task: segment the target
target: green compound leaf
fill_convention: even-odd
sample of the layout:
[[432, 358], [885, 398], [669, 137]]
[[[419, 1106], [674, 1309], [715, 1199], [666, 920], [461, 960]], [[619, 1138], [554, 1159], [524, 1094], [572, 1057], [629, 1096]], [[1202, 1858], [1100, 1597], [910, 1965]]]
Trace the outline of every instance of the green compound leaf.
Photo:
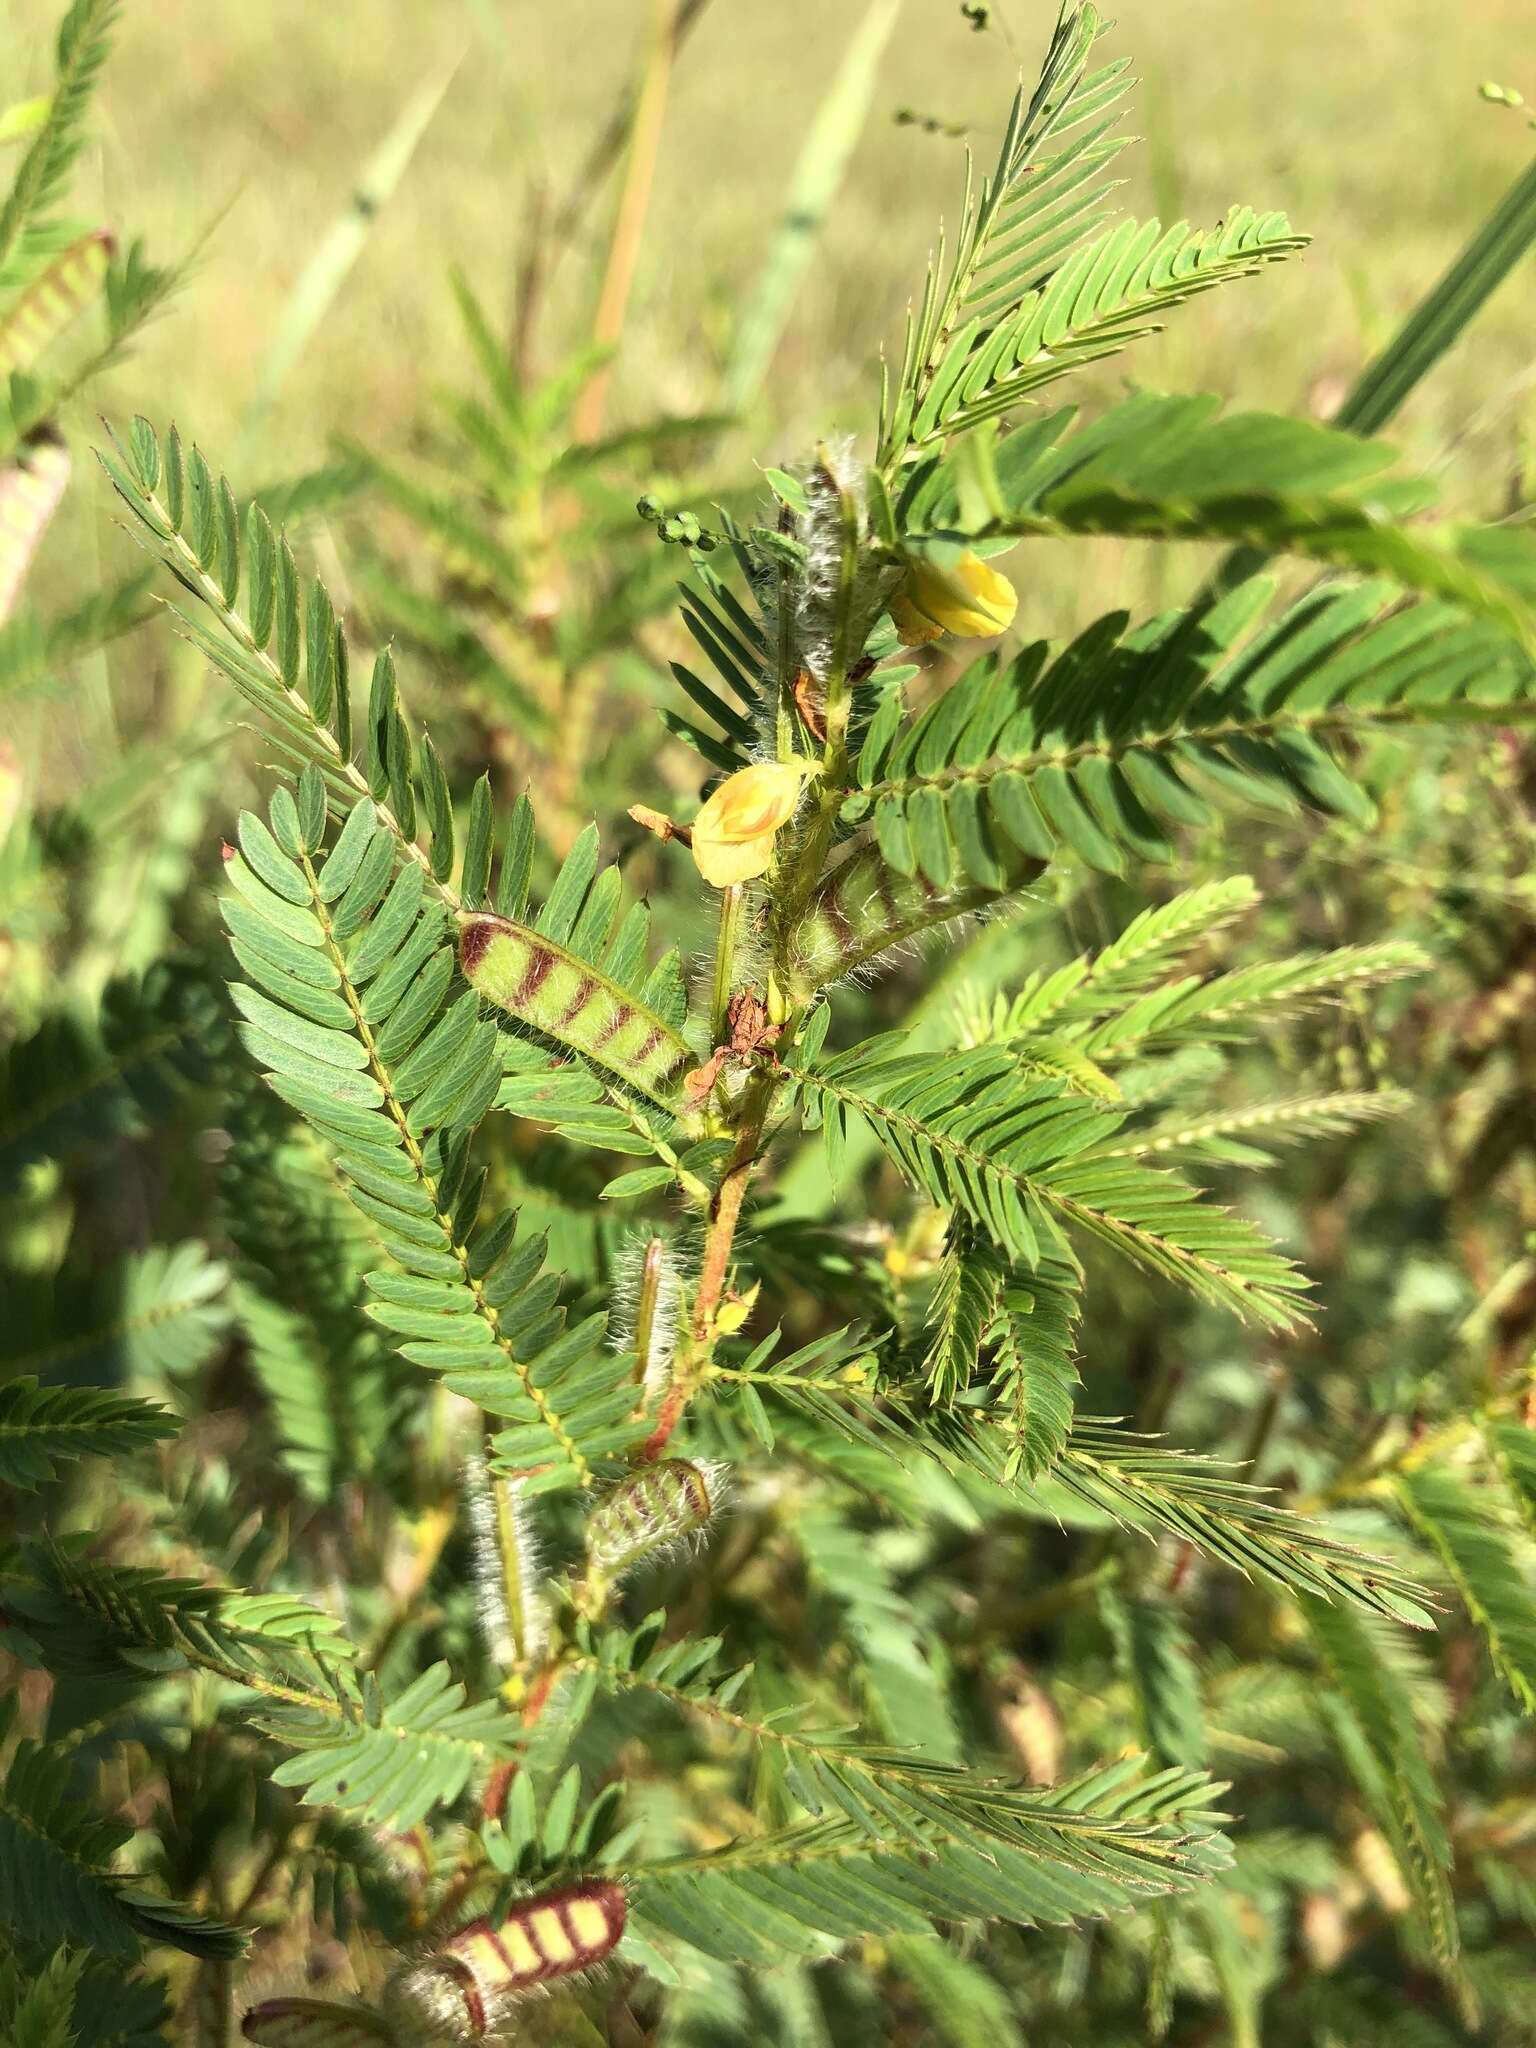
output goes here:
[[[301, 603], [298, 573], [286, 542], [275, 546], [263, 515], [244, 513], [198, 455], [185, 463], [173, 432], [162, 445], [146, 422], [138, 422], [128, 442], [100, 460], [140, 529], [144, 543], [212, 619], [177, 611], [185, 634], [264, 718], [284, 759], [311, 773], [310, 790], [337, 817], [348, 821], [371, 794], [368, 852], [335, 914], [340, 938], [371, 913], [391, 876], [443, 916], [465, 916], [484, 899], [492, 820], [476, 799], [464, 882], [453, 885], [457, 831], [443, 766], [429, 741], [412, 742], [388, 649], [377, 658], [365, 721], [366, 766], [355, 765], [344, 636], [324, 587], [315, 582]], [[525, 892], [534, 852], [531, 807], [515, 809], [496, 916], [467, 924], [472, 972], [493, 929], [497, 938], [486, 991], [523, 1027], [578, 1057], [603, 1079], [636, 1091], [672, 1113], [685, 1113], [680, 1076], [697, 1058], [681, 1033], [687, 995], [676, 951], [648, 968], [649, 916], [641, 904], [627, 905], [618, 871], [598, 867], [595, 829], [581, 835], [566, 858], [542, 912], [525, 925]], [[247, 611], [237, 610], [234, 593], [243, 568]], [[282, 901], [285, 892], [268, 867], [265, 885]]]
[[[601, 1314], [568, 1327], [556, 1279], [543, 1273], [544, 1242], [516, 1238], [515, 1223], [477, 1225], [478, 1185], [468, 1174], [468, 1136], [504, 1088], [503, 1035], [457, 978], [455, 954], [441, 905], [423, 891], [419, 869], [393, 869], [390, 833], [364, 799], [324, 863], [287, 857], [256, 818], [242, 824], [242, 847], [226, 865], [225, 915], [238, 961], [252, 979], [234, 986], [242, 1039], [278, 1094], [311, 1125], [342, 1174], [349, 1195], [394, 1267], [366, 1274], [367, 1310], [406, 1360], [442, 1375], [450, 1387], [512, 1425], [497, 1439], [498, 1455], [540, 1487], [584, 1485], [636, 1440], [633, 1384], [607, 1343]], [[561, 915], [579, 927], [583, 891], [570, 889]]]
[[1304, 811], [1367, 820], [1373, 807], [1340, 756], [1351, 740], [1419, 725], [1505, 722], [1530, 713], [1533, 671], [1502, 626], [1435, 598], [1404, 606], [1397, 586], [1384, 582], [1324, 586], [1260, 627], [1272, 586], [1257, 578], [1219, 600], [1131, 628], [1123, 613], [1100, 619], [1053, 659], [1037, 644], [1003, 668], [979, 662], [915, 721], [871, 731], [857, 762], [858, 792], [844, 808], [851, 822], [868, 816], [889, 867], [937, 892], [1003, 885], [1026, 857], [1042, 863], [1072, 853], [1091, 867], [1118, 874], [1134, 863], [1171, 861], [1181, 828], [1208, 826], [1233, 809], [1274, 816]]
[[[1065, 410], [1002, 440], [995, 452], [966, 442], [968, 470], [942, 464], [914, 479], [907, 504], [906, 548], [925, 548], [941, 562], [979, 541], [1102, 534], [1165, 540], [1234, 541], [1385, 579], [1406, 591], [1440, 599], [1536, 652], [1536, 541], [1518, 527], [1429, 523], [1436, 494], [1422, 482], [1385, 474], [1395, 458], [1383, 445], [1308, 421], [1263, 414], [1222, 414], [1214, 397], [1137, 395], [1073, 433]], [[988, 511], [970, 518], [960, 509], [977, 495], [961, 482], [981, 463]]]
[[21, 1377], [0, 1387], [0, 1484], [33, 1489], [53, 1479], [59, 1462], [80, 1457], [121, 1455], [176, 1434], [179, 1424], [172, 1414], [147, 1402], [88, 1387], [41, 1387], [35, 1378]]
[[1527, 1549], [1498, 1483], [1477, 1485], [1443, 1465], [1423, 1464], [1397, 1476], [1396, 1495], [1407, 1518], [1437, 1552], [1467, 1610], [1486, 1641], [1493, 1663], [1527, 1713], [1536, 1713], [1536, 1592], [1520, 1553]]
[[910, 1181], [935, 1202], [961, 1209], [1012, 1261], [1034, 1270], [1046, 1253], [1071, 1258], [1066, 1231], [1079, 1228], [1208, 1300], [1278, 1329], [1303, 1322], [1304, 1279], [1247, 1221], [1203, 1201], [1196, 1189], [1176, 1176], [1115, 1155], [1112, 1144], [1124, 1115], [1054, 1083], [1022, 1085], [1015, 1062], [991, 1047], [937, 1056], [906, 1053], [897, 1033], [812, 1065], [785, 1063], [825, 1136], [832, 1174], [849, 1121], [857, 1118]]
[[404, 1831], [417, 1824], [436, 1807], [455, 1802], [473, 1777], [516, 1749], [522, 1728], [498, 1701], [466, 1705], [464, 1687], [452, 1679], [446, 1665], [436, 1664], [395, 1695], [386, 1697], [370, 1679], [364, 1681], [359, 1702], [343, 1722], [300, 1705], [271, 1707], [254, 1717], [269, 1734], [298, 1750], [273, 1771], [274, 1782], [298, 1789], [309, 1803], [336, 1806], [378, 1826]]
[[48, 1944], [62, 1938], [126, 1962], [135, 1960], [145, 1945], [174, 1947], [194, 1956], [232, 1958], [244, 1952], [247, 1936], [227, 1924], [133, 1886], [128, 1877], [110, 1866], [132, 1830], [90, 1816], [68, 1793], [69, 1760], [23, 1739], [11, 1754], [0, 1790], [0, 1911], [9, 1930], [20, 1939]]

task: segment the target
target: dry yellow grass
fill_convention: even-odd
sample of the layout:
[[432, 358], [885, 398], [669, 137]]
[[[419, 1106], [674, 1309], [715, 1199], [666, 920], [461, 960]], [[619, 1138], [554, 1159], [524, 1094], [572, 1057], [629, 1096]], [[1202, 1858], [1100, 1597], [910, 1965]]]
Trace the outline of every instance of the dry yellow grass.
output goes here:
[[[457, 260], [497, 299], [513, 267], [529, 178], [567, 179], [625, 75], [645, 24], [646, 0], [343, 0], [262, 0], [259, 6], [135, 0], [125, 14], [85, 186], [104, 216], [172, 255], [224, 216], [191, 285], [119, 383], [120, 400], [178, 415], [216, 449], [246, 402], [290, 287], [381, 133], [417, 82], [462, 50], [465, 58], [442, 110], [278, 410], [282, 470], [343, 428], [387, 444], [408, 432], [427, 386], [454, 373], [460, 355], [442, 276]], [[1521, 117], [1480, 104], [1476, 84], [1517, 64], [1529, 0], [1125, 0], [1114, 44], [1135, 54], [1143, 79], [1130, 198], [1143, 207], [1211, 219], [1233, 198], [1283, 207], [1318, 239], [1293, 271], [1206, 301], [1135, 363], [1146, 382], [1214, 386], [1244, 400], [1304, 406], [1353, 369], [1430, 279], [1523, 160], [1533, 140]], [[651, 226], [616, 388], [616, 406], [708, 406], [736, 292], [754, 272], [807, 119], [862, 8], [859, 0], [714, 0], [674, 80]], [[995, 35], [973, 35], [950, 0], [907, 0], [866, 133], [774, 372], [783, 441], [834, 412], [850, 427], [866, 420], [873, 346], [892, 331], [940, 210], [954, 205], [960, 145], [892, 123], [903, 102], [967, 123], [986, 148], [1010, 84], [1006, 52]], [[1417, 417], [1419, 425], [1481, 405], [1503, 410], [1493, 432], [1508, 442], [1510, 388], [1528, 366], [1530, 286], [1513, 285]], [[12, 91], [38, 78], [59, 0], [11, 0], [5, 71]], [[1054, 11], [1052, 0], [1011, 0], [1006, 11], [1024, 51], [1033, 53]], [[574, 322], [601, 253], [601, 208], [569, 274]]]

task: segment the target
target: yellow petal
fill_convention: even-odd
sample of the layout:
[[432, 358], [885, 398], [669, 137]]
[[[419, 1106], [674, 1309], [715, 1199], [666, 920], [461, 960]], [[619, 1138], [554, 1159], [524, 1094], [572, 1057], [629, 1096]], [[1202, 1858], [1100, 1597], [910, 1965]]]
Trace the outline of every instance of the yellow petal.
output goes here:
[[916, 609], [902, 590], [898, 589], [890, 601], [889, 611], [903, 647], [914, 647], [942, 638], [944, 629]]
[[714, 886], [725, 887], [763, 873], [770, 863], [776, 833], [792, 818], [810, 767], [804, 762], [754, 764], [727, 778], [705, 803], [692, 827], [692, 849], [701, 874]]
[[902, 593], [914, 612], [940, 630], [958, 637], [992, 637], [1011, 625], [1017, 606], [1017, 593], [1010, 582], [973, 553], [966, 553], [957, 563], [947, 567], [928, 557], [915, 557], [910, 563]]
[[703, 878], [713, 886], [723, 888], [751, 879], [765, 872], [772, 858], [774, 834], [765, 833], [752, 840], [741, 842], [694, 841], [693, 850], [696, 863]]

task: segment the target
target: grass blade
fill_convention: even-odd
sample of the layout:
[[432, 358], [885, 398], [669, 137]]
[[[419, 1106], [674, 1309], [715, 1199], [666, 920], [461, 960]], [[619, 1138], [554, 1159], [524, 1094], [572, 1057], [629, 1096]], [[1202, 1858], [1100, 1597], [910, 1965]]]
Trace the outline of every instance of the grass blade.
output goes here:
[[1436, 362], [1453, 346], [1484, 305], [1536, 241], [1536, 164], [1534, 160], [1506, 193], [1487, 220], [1385, 348], [1362, 373], [1338, 413], [1335, 424], [1363, 435], [1375, 435], [1387, 425]]
[[725, 402], [729, 411], [740, 411], [757, 392], [787, 321], [799, 285], [864, 125], [882, 58], [899, 12], [900, 0], [871, 0], [806, 136], [788, 188], [779, 225], [741, 316], [726, 376]]

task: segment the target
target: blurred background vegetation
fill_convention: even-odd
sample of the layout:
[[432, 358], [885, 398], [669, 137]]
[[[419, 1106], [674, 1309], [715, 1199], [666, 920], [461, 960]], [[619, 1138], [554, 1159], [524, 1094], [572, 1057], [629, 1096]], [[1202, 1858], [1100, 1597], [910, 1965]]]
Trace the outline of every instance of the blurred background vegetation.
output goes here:
[[[321, 472], [310, 498], [322, 568], [334, 579], [380, 549], [397, 567], [412, 538], [354, 467], [366, 453], [436, 488], [464, 464], [435, 407], [476, 376], [450, 277], [459, 270], [536, 380], [558, 371], [590, 335], [611, 245], [618, 178], [612, 142], [667, 6], [634, 0], [555, 8], [466, 0], [430, 7], [357, 0], [341, 9], [267, 0], [198, 18], [168, 3], [132, 8], [102, 85], [92, 144], [77, 173], [77, 206], [188, 269], [178, 294], [78, 414], [173, 416], [248, 491]], [[668, 81], [603, 424], [611, 431], [666, 417], [735, 415], [697, 448], [690, 489], [740, 493], [754, 462], [793, 462], [827, 431], [869, 432], [878, 396], [874, 350], [897, 344], [904, 305], [969, 142], [985, 157], [1016, 57], [1028, 65], [1053, 8], [1014, 0], [979, 34], [948, 0], [895, 0], [867, 41], [851, 106], [830, 110], [866, 10], [792, 0], [771, 9], [689, 0]], [[1287, 8], [1181, 3], [1128, 8], [1119, 30], [1141, 76], [1124, 201], [1138, 213], [1213, 221], [1236, 199], [1283, 208], [1315, 242], [1283, 275], [1210, 298], [1136, 353], [1081, 377], [1074, 397], [1090, 406], [1126, 387], [1220, 391], [1233, 402], [1326, 416], [1507, 185], [1528, 147], [1527, 113], [1480, 98], [1485, 80], [1520, 88], [1522, 0], [1450, 8], [1440, 0], [1299, 0]], [[1506, 291], [1394, 424], [1393, 437], [1447, 488], [1448, 510], [1495, 509], [1526, 491], [1536, 394], [1526, 302]], [[84, 758], [117, 743], [160, 676], [168, 641], [138, 635], [108, 650], [44, 715], [47, 799], [76, 795]], [[1030, 630], [1067, 633], [1115, 602], [1172, 602], [1137, 546], [1104, 538], [1078, 547], [1073, 578], [1029, 593]], [[35, 595], [76, 587], [82, 563], [128, 565], [104, 484], [83, 464], [33, 567]], [[45, 82], [54, 23], [49, 0], [11, 0], [4, 13], [3, 90], [17, 99]], [[676, 466], [641, 440], [604, 469], [613, 487], [602, 530], [636, 544], [627, 502]], [[800, 264], [782, 290], [770, 282], [804, 154], [829, 164]], [[767, 299], [771, 347], [744, 405], [731, 377], [753, 310]], [[401, 603], [377, 603], [368, 623], [379, 640], [403, 629]], [[197, 689], [183, 666], [170, 698], [183, 706]], [[622, 668], [632, 648], [610, 645], [602, 660]], [[567, 253], [547, 260], [557, 224]], [[653, 640], [649, 677], [666, 674]]]
[[[246, 7], [140, 0], [126, 9], [71, 207], [189, 270], [131, 355], [64, 415], [76, 471], [27, 588], [45, 618], [137, 570], [88, 454], [94, 412], [175, 421], [247, 490], [290, 512], [364, 645], [397, 640], [410, 701], [434, 729], [461, 801], [487, 760], [504, 798], [531, 778], [557, 849], [594, 808], [641, 891], [666, 892], [679, 873], [620, 822], [629, 802], [691, 803], [698, 762], [655, 741], [683, 637], [667, 615], [675, 561], [631, 511], [641, 491], [672, 505], [741, 494], [753, 462], [794, 462], [828, 429], [868, 435], [877, 403], [874, 348], [893, 343], [938, 210], [956, 203], [964, 135], [986, 156], [1014, 69], [1002, 21], [1031, 65], [1055, 6], [1012, 0], [977, 34], [950, 0], [904, 0], [850, 151], [762, 378], [734, 408], [730, 377], [807, 139], [865, 10], [844, 0], [716, 0], [697, 9], [671, 72], [632, 287], [597, 437], [668, 418], [705, 423], [568, 459], [570, 391], [508, 441], [461, 399], [486, 387], [449, 274], [457, 268], [535, 379], [555, 376], [589, 336], [611, 248], [618, 175], [586, 168], [642, 65], [656, 13], [642, 1], [268, 0]], [[1129, 1284], [1097, 1293], [1089, 1386], [1094, 1410], [1176, 1420], [1179, 1439], [1239, 1456], [1270, 1447], [1265, 1476], [1312, 1500], [1353, 1453], [1369, 1459], [1527, 1356], [1536, 1322], [1536, 1081], [1525, 991], [1536, 950], [1536, 794], [1516, 743], [1373, 756], [1380, 828], [1245, 828], [1192, 854], [1184, 882], [1247, 869], [1273, 905], [1247, 937], [1253, 953], [1403, 935], [1432, 949], [1434, 973], [1370, 1017], [1347, 1006], [1269, 1048], [1298, 1089], [1390, 1078], [1414, 1088], [1417, 1106], [1391, 1125], [1277, 1164], [1255, 1205], [1321, 1280], [1323, 1331], [1276, 1362], [1241, 1333]], [[1139, 212], [1211, 222], [1234, 200], [1283, 209], [1315, 242], [1281, 272], [1208, 298], [1127, 360], [1088, 372], [1072, 396], [1089, 406], [1135, 382], [1325, 417], [1531, 156], [1528, 114], [1478, 97], [1489, 79], [1536, 95], [1528, 0], [1125, 1], [1116, 40], [1142, 74], [1126, 202]], [[195, 656], [150, 624], [0, 691], [0, 767], [33, 832], [0, 868], [0, 962], [13, 1046], [63, 1006], [182, 947], [214, 957], [210, 900], [221, 837], [261, 783], [261, 754]], [[1212, 1754], [1255, 1831], [1250, 1891], [1210, 1960], [1178, 1957], [1179, 1990], [1249, 2013], [1236, 1957], [1280, 1889], [1308, 1901], [1301, 1940], [1320, 1971], [1359, 1942], [1369, 1967], [1315, 2031], [1304, 1985], [1289, 2011], [1298, 2041], [1384, 2041], [1397, 2022], [1396, 1951], [1376, 1934], [1411, 1910], [1363, 1813], [1347, 1823], [1354, 1864], [1298, 1847], [1292, 1752], [1311, 1765], [1316, 1707], [1269, 1663], [1233, 1652], [1211, 1686]], [[1493, 517], [1534, 495], [1536, 400], [1529, 274], [1503, 290], [1390, 433], [1445, 485], [1451, 508]], [[7, 1215], [16, 1277], [201, 1231], [227, 1256], [204, 1199], [219, 1141], [142, 1151], [117, 1185], [43, 1175]], [[1487, 1708], [1465, 1750], [1469, 1870], [1509, 1854], [1478, 1989], [1504, 2041], [1527, 2041], [1532, 1977], [1499, 1941], [1504, 1920], [1536, 1924], [1536, 1876], [1487, 1818], [1536, 1776], [1529, 1740], [1454, 1642], [1434, 1678], [1413, 1667], [1427, 1742], [1451, 1714]], [[966, 1682], [990, 1700], [1003, 1746], [1039, 1777], [1135, 1734], [1125, 1677], [1087, 1625], [980, 1651]], [[1049, 587], [1021, 586], [1021, 629], [1059, 635], [1108, 607], [1172, 602], [1134, 546], [1104, 539], [1052, 552]], [[1121, 928], [1142, 899], [1121, 885], [1072, 871], [986, 972], [995, 981]], [[54, 0], [13, 0], [0, 11], [0, 102], [42, 89], [59, 12]], [[1037, 1951], [1006, 1935], [998, 1968], [1024, 2012], [1072, 2003]], [[556, 1246], [602, 1286], [607, 1222], [590, 1203]], [[947, 1997], [913, 1962], [896, 2006], [917, 2043]], [[210, 1457], [266, 1427], [238, 1369], [206, 1401], [245, 1417]], [[819, 1166], [804, 1159], [785, 1179], [786, 1214], [824, 1207]], [[190, 1340], [193, 1366], [228, 1367], [226, 1320], [203, 1318]], [[929, 981], [932, 1015], [944, 978], [916, 969], [870, 1012], [887, 1022]], [[1104, 1997], [1136, 2039], [1139, 1989], [1128, 1964]], [[922, 1600], [937, 1633], [957, 1609], [953, 1582], [930, 1573]], [[575, 221], [569, 254], [551, 266], [537, 222]], [[900, 1291], [923, 1247], [893, 1245], [881, 1283]], [[1306, 1783], [1320, 1832], [1339, 1796], [1323, 1774]], [[918, 1552], [900, 1529], [881, 1553], [895, 1579]], [[18, 1315], [5, 1370], [36, 1369]], [[537, 280], [537, 319], [518, 327], [519, 278]], [[804, 1590], [803, 1645], [814, 1662], [816, 1589]], [[680, 887], [675, 923], [695, 943], [693, 891]], [[223, 1282], [193, 1275], [190, 1314]]]
[[[638, 0], [555, 8], [472, 0], [421, 8], [395, 0], [269, 0], [199, 16], [169, 3], [133, 7], [103, 83], [95, 136], [76, 183], [78, 207], [145, 239], [161, 261], [190, 257], [183, 289], [91, 402], [112, 416], [174, 414], [184, 435], [216, 453], [240, 490], [331, 462], [343, 442], [397, 463], [428, 444], [434, 396], [474, 375], [448, 275], [462, 269], [498, 331], [513, 331], [519, 277], [531, 262], [539, 278], [526, 360], [546, 376], [589, 334], [610, 245], [616, 176], [601, 146], [641, 71], [659, 8]], [[1283, 208], [1315, 243], [1283, 276], [1211, 298], [1136, 354], [1080, 379], [1076, 396], [1091, 404], [1132, 378], [1154, 389], [1217, 389], [1237, 403], [1327, 415], [1507, 184], [1527, 148], [1526, 113], [1480, 100], [1483, 81], [1520, 86], [1523, 2], [1300, 0], [1286, 7], [1177, 3], [1126, 8], [1119, 30], [1141, 76], [1124, 201], [1135, 212], [1213, 221], [1236, 199]], [[873, 351], [898, 341], [904, 303], [969, 144], [988, 151], [1015, 53], [1030, 62], [1053, 8], [1015, 0], [978, 34], [948, 0], [909, 0], [894, 9], [864, 113], [833, 124], [850, 151], [790, 295], [774, 300], [777, 344], [748, 406], [729, 406], [730, 367], [784, 219], [795, 168], [865, 10], [798, 0], [767, 8], [685, 5], [607, 410], [608, 426], [737, 410], [738, 423], [709, 447], [703, 482], [739, 487], [752, 462], [791, 462], [826, 431], [867, 432], [878, 396]], [[1526, 304], [1508, 291], [1395, 424], [1394, 437], [1448, 484], [1452, 511], [1522, 488], [1536, 401]], [[1109, 539], [1081, 545], [1074, 583], [1031, 593], [1031, 628], [1068, 631], [1116, 600], [1178, 594], [1136, 587], [1138, 549]], [[36, 593], [76, 576], [83, 553], [121, 557], [105, 488], [82, 472], [33, 572]], [[4, 91], [18, 99], [45, 79], [53, 25], [50, 0], [11, 0], [4, 12]], [[54, 748], [89, 748], [113, 717], [101, 679], [48, 712]], [[349, 515], [380, 521], [377, 498], [337, 493], [327, 574], [341, 567]], [[132, 695], [148, 651], [133, 641], [109, 657]], [[539, 259], [553, 221], [572, 224], [568, 255], [551, 267]], [[613, 471], [616, 487], [653, 481], [639, 453]]]
[[[296, 283], [386, 131], [420, 85], [454, 73], [443, 101], [328, 318], [286, 381], [273, 425], [290, 461], [316, 458], [339, 432], [397, 447], [418, 422], [426, 391], [464, 364], [444, 274], [462, 264], [494, 306], [503, 301], [523, 248], [531, 191], [565, 198], [633, 69], [646, 26], [647, 0], [592, 0], [557, 8], [500, 0], [351, 0], [339, 8], [282, 0], [190, 13], [168, 0], [140, 0], [127, 21], [101, 94], [100, 141], [84, 170], [79, 201], [144, 233], [158, 251], [186, 249], [213, 232], [188, 292], [120, 379], [114, 409], [173, 395], [184, 429], [221, 448], [254, 396]], [[1118, 30], [1142, 77], [1126, 199], [1133, 211], [1214, 220], [1233, 199], [1283, 207], [1317, 242], [1282, 281], [1219, 297], [1136, 357], [1135, 376], [1157, 387], [1220, 389], [1253, 404], [1322, 409], [1432, 280], [1511, 175], [1526, 143], [1523, 117], [1478, 101], [1488, 78], [1535, 92], [1523, 0], [1448, 6], [1441, 0], [1294, 0], [1282, 7], [1231, 0], [1126, 0]], [[741, 296], [764, 257], [806, 129], [859, 20], [859, 6], [788, 0], [769, 8], [716, 0], [701, 15], [672, 77], [650, 221], [616, 379], [615, 409], [714, 410]], [[991, 146], [1010, 61], [998, 33], [975, 34], [948, 0], [904, 0], [854, 154], [770, 377], [764, 414], [776, 423], [759, 459], [798, 454], [808, 433], [869, 422], [871, 344], [896, 333], [906, 293], [958, 178], [959, 140], [896, 124], [902, 107], [966, 128], [974, 144]], [[1511, 293], [1409, 415], [1416, 435], [1510, 428], [1511, 391], [1528, 369], [1528, 321]], [[3, 14], [7, 92], [17, 97], [44, 76], [54, 24], [49, 0], [11, 0]], [[559, 296], [569, 319], [588, 309], [605, 251], [609, 212], [600, 202], [588, 211]], [[998, 8], [1030, 62], [1054, 10], [1041, 0]]]

